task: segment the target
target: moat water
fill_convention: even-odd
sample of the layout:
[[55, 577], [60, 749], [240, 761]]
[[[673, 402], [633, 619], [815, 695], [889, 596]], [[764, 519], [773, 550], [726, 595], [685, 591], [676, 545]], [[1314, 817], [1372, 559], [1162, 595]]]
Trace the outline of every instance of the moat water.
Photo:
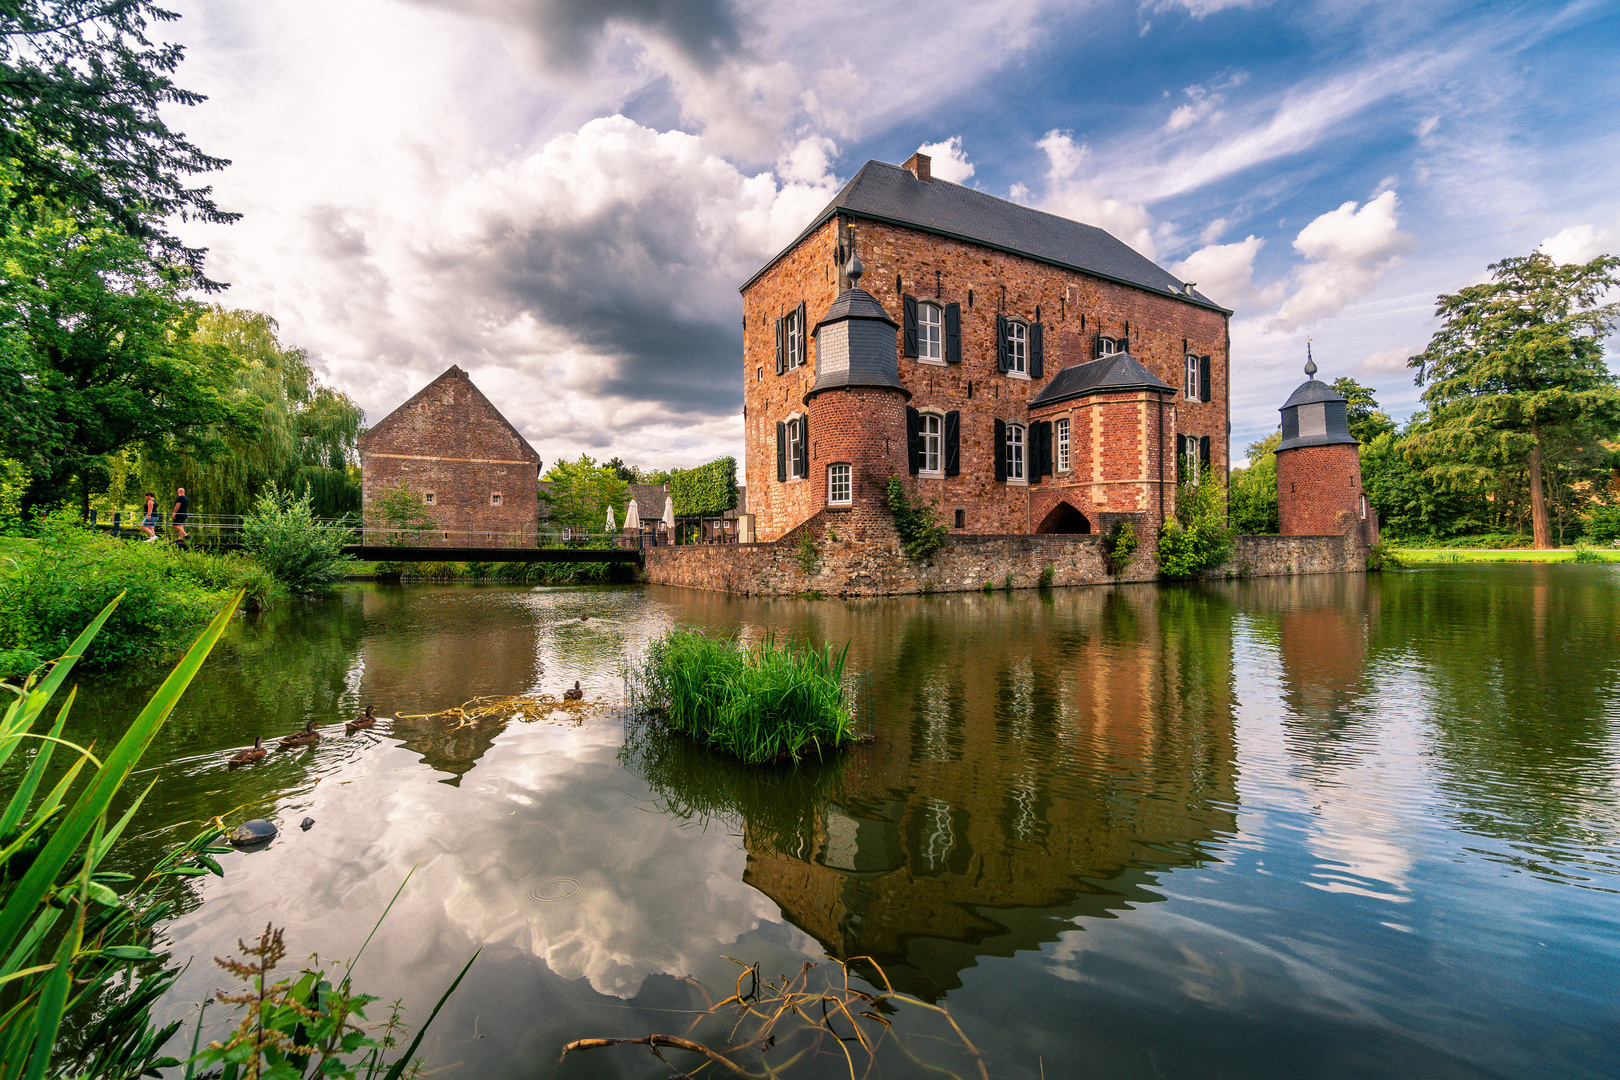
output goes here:
[[[271, 923], [284, 929], [290, 956], [351, 957], [407, 872], [416, 872], [356, 971], [358, 986], [405, 1003], [418, 1023], [475, 948], [484, 951], [422, 1045], [440, 1077], [667, 1077], [673, 1070], [639, 1046], [594, 1050], [556, 1064], [559, 1047], [576, 1037], [683, 1033], [706, 985], [718, 1001], [736, 988], [737, 960], [790, 976], [807, 960], [871, 956], [901, 992], [946, 1007], [997, 1077], [1616, 1077], [1620, 1059], [1620, 567], [1516, 565], [1164, 588], [1144, 586], [857, 601], [750, 600], [664, 588], [360, 587], [235, 624], [166, 727], [140, 775], [163, 774], [120, 857], [136, 868], [210, 816], [274, 818], [284, 831], [267, 850], [222, 856], [226, 876], [196, 881], [195, 901], [164, 932], [181, 975], [163, 1016], [194, 1018], [198, 1001], [232, 982], [211, 962]], [[627, 716], [622, 671], [651, 637], [678, 623], [755, 637], [769, 630], [850, 644], [859, 718], [877, 740], [830, 764], [763, 773], [711, 758]], [[979, 1075], [936, 1013], [902, 1006], [873, 1076]], [[559, 693], [579, 678], [593, 707], [582, 718], [475, 725], [413, 718], [483, 695]], [[70, 734], [110, 743], [158, 678], [150, 672], [85, 680]], [[230, 750], [314, 720], [336, 724], [369, 703], [396, 720], [233, 772], [223, 762]], [[848, 1076], [840, 1055], [801, 1059], [784, 1076]], [[231, 1019], [213, 1007], [207, 1033], [222, 1036]]]

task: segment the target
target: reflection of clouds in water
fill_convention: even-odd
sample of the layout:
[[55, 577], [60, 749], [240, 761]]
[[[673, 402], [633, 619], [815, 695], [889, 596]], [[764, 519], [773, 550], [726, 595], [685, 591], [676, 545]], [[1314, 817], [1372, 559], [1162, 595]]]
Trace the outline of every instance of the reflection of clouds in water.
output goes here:
[[[422, 870], [423, 888], [442, 899], [446, 919], [476, 942], [505, 942], [535, 954], [562, 978], [586, 977], [597, 992], [623, 997], [634, 996], [650, 973], [686, 974], [712, 959], [718, 949], [779, 915], [774, 903], [741, 881], [747, 856], [734, 837], [679, 828], [667, 818], [647, 812], [646, 793], [613, 761], [619, 732], [602, 725], [574, 732], [575, 738], [528, 738], [504, 757], [489, 807], [467, 807], [458, 820], [476, 822], [477, 842], [449, 847]], [[564, 900], [543, 904], [531, 896], [538, 885], [562, 875], [578, 879], [580, 888]], [[509, 788], [545, 797], [525, 806]], [[400, 804], [394, 812], [414, 817], [421, 809]]]

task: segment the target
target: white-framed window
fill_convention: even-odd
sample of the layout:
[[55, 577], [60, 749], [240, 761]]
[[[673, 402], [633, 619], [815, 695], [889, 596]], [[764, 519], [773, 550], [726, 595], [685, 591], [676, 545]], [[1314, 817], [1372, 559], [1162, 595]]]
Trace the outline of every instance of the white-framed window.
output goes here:
[[434, 492], [426, 492], [424, 495], [424, 504], [430, 506], [435, 505], [436, 496]]
[[1055, 421], [1054, 427], [1056, 448], [1056, 470], [1061, 473], [1068, 472], [1070, 468], [1070, 420], [1066, 418], [1061, 418]]
[[803, 426], [799, 417], [795, 417], [787, 422], [787, 475], [790, 480], [802, 478], [800, 467], [802, 458]]
[[924, 412], [919, 415], [919, 449], [920, 453], [919, 468], [922, 473], [938, 473], [942, 472], [943, 418], [940, 414]]
[[799, 366], [801, 354], [801, 341], [803, 333], [803, 328], [800, 324], [796, 309], [785, 317], [786, 365], [789, 369]]
[[1028, 327], [1022, 322], [1010, 321], [1007, 326], [1008, 344], [1008, 369], [1010, 373], [1027, 374], [1028, 366]]
[[1202, 464], [1200, 456], [1200, 446], [1199, 437], [1190, 435], [1184, 437], [1182, 449], [1183, 457], [1183, 474], [1187, 482], [1193, 486], [1198, 486], [1201, 478]]
[[1185, 358], [1184, 399], [1191, 401], [1201, 401], [1200, 380], [1200, 368], [1199, 357], [1189, 353]]
[[490, 505], [497, 507], [502, 505], [502, 494], [499, 492], [492, 492], [490, 498]]
[[1366, 494], [1362, 493], [1359, 498], [1360, 512], [1360, 518], [1364, 521], [1367, 517], [1367, 508], [1368, 502]]
[[1009, 423], [1006, 428], [1006, 476], [1009, 481], [1022, 481], [1026, 479], [1025, 462], [1025, 445], [1026, 429], [1022, 424]]
[[1105, 356], [1115, 354], [1118, 350], [1116, 340], [1108, 337], [1101, 337], [1099, 340], [1099, 356]]
[[938, 305], [924, 302], [917, 305], [917, 342], [919, 359], [940, 362], [944, 362], [943, 343], [943, 325], [942, 310]]
[[828, 504], [833, 505], [849, 505], [852, 501], [851, 465], [846, 463], [830, 464], [827, 471], [828, 481]]

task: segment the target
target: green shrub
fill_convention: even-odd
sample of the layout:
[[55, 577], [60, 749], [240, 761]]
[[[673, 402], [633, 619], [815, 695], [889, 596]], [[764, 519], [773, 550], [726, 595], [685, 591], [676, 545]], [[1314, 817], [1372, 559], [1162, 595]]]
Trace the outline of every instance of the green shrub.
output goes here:
[[385, 486], [373, 500], [365, 515], [368, 543], [380, 541], [383, 546], [415, 546], [439, 528], [439, 522], [428, 505], [423, 494], [407, 482], [402, 480], [394, 484]]
[[796, 549], [796, 559], [803, 573], [808, 577], [815, 573], [818, 561], [818, 553], [807, 526], [801, 530]]
[[291, 589], [302, 592], [324, 591], [344, 577], [353, 558], [342, 553], [342, 548], [354, 540], [349, 529], [327, 527], [314, 518], [308, 493], [298, 496], [281, 491], [273, 482], [259, 497], [252, 512], [243, 521], [243, 544], [248, 553], [279, 581]]
[[1585, 524], [1585, 535], [1595, 543], [1611, 544], [1620, 539], [1620, 502], [1610, 505], [1596, 505], [1588, 513]]
[[1004, 587], [1007, 591], [1011, 591], [1014, 587], [1015, 578], [1013, 572], [1008, 572], [1004, 578]]
[[1039, 587], [1042, 589], [1047, 589], [1051, 587], [1055, 578], [1055, 567], [1051, 564], [1046, 564], [1041, 571], [1039, 579]]
[[675, 629], [651, 643], [641, 667], [630, 673], [634, 703], [692, 739], [752, 764], [788, 761], [834, 749], [853, 739], [852, 720], [843, 685], [843, 671], [847, 649], [801, 647], [791, 639], [779, 646], [772, 634], [751, 648], [734, 639], [717, 639], [691, 630]]
[[1578, 543], [1575, 547], [1572, 561], [1576, 563], [1597, 564], [1604, 563], [1608, 561], [1593, 547], [1585, 543]]
[[246, 593], [245, 607], [264, 608], [283, 590], [249, 558], [184, 550], [170, 544], [114, 540], [82, 528], [71, 513], [57, 513], [38, 523], [39, 540], [16, 546], [8, 558], [0, 561], [0, 670], [0, 674], [22, 675], [44, 660], [59, 656], [77, 633], [117, 596], [125, 597], [107, 619], [84, 662], [89, 666], [105, 666], [159, 657], [183, 647], [230, 595], [240, 590]]
[[1140, 544], [1133, 522], [1117, 518], [1104, 538], [1103, 549], [1106, 567], [1110, 574], [1117, 576], [1131, 560]]
[[[735, 458], [723, 457], [696, 468], [672, 471], [669, 477], [670, 496], [676, 516], [717, 516], [726, 511], [735, 509], [738, 501], [738, 489]], [[643, 514], [655, 515], [662, 512], [662, 506], [654, 508], [641, 507]]]
[[1227, 523], [1224, 488], [1206, 467], [1197, 482], [1186, 482], [1178, 485], [1175, 518], [1162, 525], [1159, 542], [1159, 566], [1162, 576], [1182, 579], [1191, 578], [1224, 562], [1230, 553], [1233, 534]]
[[1366, 558], [1367, 568], [1376, 571], [1386, 569], [1400, 569], [1404, 565], [1397, 555], [1395, 545], [1387, 539], [1381, 537], [1378, 541], [1369, 547]]
[[887, 489], [887, 505], [894, 520], [903, 550], [909, 558], [919, 560], [929, 558], [942, 547], [948, 538], [949, 530], [939, 519], [934, 506], [911, 499], [899, 477], [890, 477]]

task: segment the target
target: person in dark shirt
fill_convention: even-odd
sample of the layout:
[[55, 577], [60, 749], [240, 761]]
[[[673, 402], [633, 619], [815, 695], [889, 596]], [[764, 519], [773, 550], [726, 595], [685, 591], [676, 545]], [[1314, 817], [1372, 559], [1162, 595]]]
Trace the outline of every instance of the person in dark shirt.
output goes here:
[[150, 491], [145, 494], [142, 515], [141, 530], [145, 533], [147, 538], [145, 542], [155, 542], [158, 538], [155, 531], [162, 523], [158, 511], [155, 493]]
[[188, 515], [189, 501], [184, 488], [177, 488], [177, 493], [171, 517], [171, 524], [176, 528], [178, 540], [185, 541], [188, 537], [185, 527]]

